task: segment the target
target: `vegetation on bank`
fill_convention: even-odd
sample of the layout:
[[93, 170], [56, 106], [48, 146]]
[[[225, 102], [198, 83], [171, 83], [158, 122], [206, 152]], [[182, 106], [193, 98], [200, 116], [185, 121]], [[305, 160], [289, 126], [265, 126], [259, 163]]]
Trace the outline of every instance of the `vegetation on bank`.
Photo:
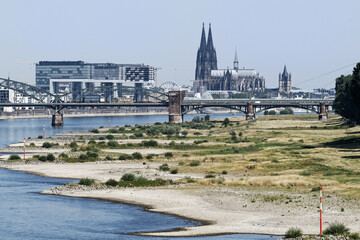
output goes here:
[[[148, 179], [142, 176], [135, 176], [135, 175], [131, 173], [127, 173], [122, 176], [120, 180], [110, 179], [103, 183], [96, 183], [94, 179], [84, 178], [80, 179], [79, 183], [77, 184], [86, 186], [99, 185], [104, 185], [110, 187], [152, 187], [163, 186], [173, 184], [173, 180], [165, 180], [160, 178], [152, 179]], [[74, 186], [74, 184], [69, 184], [70, 186]]]
[[[341, 236], [346, 237], [346, 239], [356, 240], [360, 239], [360, 237], [359, 233], [350, 233], [350, 229], [343, 224], [344, 223], [334, 222], [335, 223], [330, 223], [325, 229], [323, 232], [322, 239], [338, 239], [330, 236]], [[285, 239], [317, 239], [319, 238], [316, 237], [320, 235], [309, 235], [302, 238], [300, 237], [303, 237], [303, 233], [301, 229], [297, 227], [291, 227], [286, 231], [285, 235]], [[329, 236], [332, 238], [327, 238], [327, 236]]]
[[[191, 121], [179, 124], [169, 123], [156, 123], [152, 125], [141, 125], [118, 127], [109, 129], [101, 128], [90, 130], [95, 133], [87, 137], [79, 135], [71, 142], [61, 146], [50, 141], [45, 141], [42, 147], [67, 149], [66, 153], [32, 157], [41, 161], [83, 162], [120, 160], [125, 161], [157, 162], [165, 167], [156, 169], [171, 174], [196, 174], [204, 178], [196, 180], [196, 184], [207, 184], [228, 186], [267, 187], [283, 189], [298, 189], [302, 191], [310, 191], [321, 186], [330, 191], [335, 188], [337, 192], [356, 197], [360, 197], [360, 166], [358, 149], [360, 145], [360, 127], [347, 125], [339, 116], [330, 114], [328, 122], [319, 122], [316, 114], [305, 114], [303, 115], [276, 115], [260, 116], [254, 121], [246, 121], [242, 118], [229, 118], [222, 120], [211, 120], [207, 118], [195, 118]], [[161, 149], [166, 152], [160, 154], [144, 154], [141, 149]], [[133, 150], [133, 153], [121, 153], [121, 149]], [[106, 149], [118, 149], [119, 153], [113, 152], [106, 152]], [[347, 189], [342, 192], [337, 189]], [[137, 139], [129, 141], [125, 139]]]

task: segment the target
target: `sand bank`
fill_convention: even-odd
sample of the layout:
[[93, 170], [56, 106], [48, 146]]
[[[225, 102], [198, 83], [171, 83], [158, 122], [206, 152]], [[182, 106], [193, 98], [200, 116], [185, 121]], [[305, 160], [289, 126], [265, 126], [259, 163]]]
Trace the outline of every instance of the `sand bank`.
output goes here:
[[[167, 236], [185, 236], [208, 235], [231, 233], [259, 233], [279, 235], [284, 234], [288, 228], [296, 226], [301, 228], [305, 233], [314, 234], [319, 233], [318, 193], [300, 193], [295, 191], [281, 192], [270, 189], [249, 189], [234, 187], [221, 187], [180, 185], [168, 186], [170, 187], [152, 188], [111, 188], [107, 189], [59, 187], [44, 192], [50, 194], [57, 194], [67, 196], [103, 199], [146, 206], [150, 211], [173, 214], [187, 218], [201, 220], [205, 225], [167, 232], [147, 233], [141, 233], [146, 235]], [[10, 169], [24, 171], [46, 176], [65, 178], [79, 178], [90, 177], [100, 181], [105, 181], [110, 178], [119, 179], [125, 172], [133, 172], [151, 178], [159, 177], [168, 178], [184, 178], [182, 174], [174, 175], [158, 171], [159, 163], [154, 163], [126, 162], [116, 161], [114, 162], [80, 163], [70, 164], [59, 163], [23, 164], [15, 164], [11, 165], [3, 163], [0, 166]], [[323, 203], [324, 207], [324, 225], [337, 221], [345, 224], [354, 232], [360, 232], [360, 207], [357, 200], [345, 200], [334, 194], [325, 192]], [[194, 175], [190, 177], [200, 177]], [[341, 212], [341, 208], [346, 209]]]

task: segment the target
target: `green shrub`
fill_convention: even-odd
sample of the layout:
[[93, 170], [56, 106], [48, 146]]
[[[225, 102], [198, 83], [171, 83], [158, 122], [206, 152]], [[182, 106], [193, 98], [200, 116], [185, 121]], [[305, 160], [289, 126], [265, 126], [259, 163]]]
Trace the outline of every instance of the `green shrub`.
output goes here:
[[122, 154], [119, 156], [119, 160], [129, 160], [134, 158], [130, 155], [128, 154]]
[[156, 155], [154, 154], [148, 154], [146, 157], [146, 159], [150, 160], [151, 159]]
[[293, 114], [294, 113], [292, 109], [290, 108], [286, 108], [280, 111], [281, 116], [282, 115], [286, 115]]
[[227, 172], [228, 171], [224, 170], [223, 169], [222, 174], [226, 175], [224, 174], [227, 174]]
[[145, 147], [156, 147], [158, 146], [158, 142], [154, 140], [150, 140], [148, 141], [142, 141], [141, 144], [142, 145]]
[[9, 160], [20, 160], [21, 159], [19, 155], [10, 155], [8, 159]]
[[200, 165], [200, 161], [196, 160], [195, 161], [191, 161], [189, 165], [192, 166], [199, 166]]
[[132, 155], [133, 158], [136, 159], [142, 159], [143, 157], [141, 153], [139, 152], [134, 152]]
[[172, 182], [171, 180], [165, 180], [158, 178], [154, 180], [150, 180], [143, 177], [139, 177], [135, 178], [131, 181], [119, 181], [118, 186], [123, 187], [140, 187], [153, 186], [151, 187], [157, 186], [161, 186], [169, 184], [173, 183]]
[[110, 156], [106, 156], [105, 159], [109, 161], [114, 159]]
[[42, 146], [44, 148], [49, 148], [53, 147], [54, 144], [53, 144], [49, 142], [44, 142]]
[[98, 154], [97, 153], [88, 151], [87, 153], [86, 151], [86, 156], [90, 158], [98, 158]]
[[167, 159], [169, 159], [173, 157], [173, 153], [171, 152], [167, 152], [164, 154]]
[[310, 176], [311, 174], [311, 172], [307, 171], [303, 171], [299, 174], [302, 176]]
[[213, 174], [209, 174], [205, 175], [205, 178], [213, 178], [217, 177]]
[[111, 140], [112, 140], [116, 138], [112, 135], [108, 135], [107, 134], [106, 139]]
[[268, 113], [268, 115], [276, 115], [276, 111], [274, 110], [270, 110]]
[[108, 186], [114, 186], [114, 187], [118, 185], [118, 182], [117, 181], [113, 179], [108, 179], [110, 180], [107, 180], [105, 184]]
[[88, 158], [88, 155], [84, 154], [81, 154], [79, 157], [79, 159], [83, 161], [88, 160], [89, 156]]
[[43, 139], [43, 137], [44, 136], [40, 135], [39, 134], [38, 139]]
[[55, 160], [55, 156], [54, 155], [50, 153], [50, 154], [47, 155], [46, 159], [49, 161], [54, 161]]
[[125, 174], [121, 177], [122, 182], [123, 181], [134, 181], [135, 179], [135, 175], [130, 173], [127, 173]]
[[92, 139], [92, 140], [89, 141], [88, 144], [96, 144], [96, 141]]
[[105, 137], [100, 137], [97, 139], [101, 140], [105, 140]]
[[167, 163], [163, 163], [165, 164], [162, 164], [159, 168], [160, 171], [169, 171], [170, 169]]
[[48, 159], [47, 158], [46, 156], [39, 156], [38, 160], [44, 162]]
[[202, 133], [200, 132], [194, 132], [193, 134], [197, 136], [202, 135]]
[[108, 146], [112, 148], [116, 148], [120, 146], [119, 145], [116, 141], [109, 141], [107, 144]]
[[347, 228], [344, 224], [337, 222], [333, 223], [331, 223], [323, 232], [323, 234], [328, 235], [340, 235], [349, 234], [349, 228]]
[[69, 157], [67, 154], [63, 153], [62, 153], [58, 156], [61, 158], [65, 159]]
[[94, 184], [95, 183], [94, 179], [84, 178], [82, 178], [79, 183], [81, 185], [90, 186]]
[[314, 187], [311, 189], [311, 193], [312, 192], [320, 191], [320, 187], [319, 186], [318, 187]]
[[302, 230], [299, 228], [295, 227], [291, 227], [290, 230], [289, 228], [285, 234], [285, 238], [294, 238], [301, 237], [303, 234]]
[[120, 132], [126, 131], [125, 130], [125, 128], [123, 127], [121, 127], [117, 130]]
[[143, 133], [134, 133], [134, 137], [136, 138], [140, 138], [144, 137]]
[[73, 148], [74, 148], [78, 147], [77, 143], [73, 141], [73, 142], [70, 143], [70, 147]]
[[91, 131], [89, 132], [95, 133], [99, 133], [99, 130], [97, 129], [93, 129], [88, 131]]
[[349, 236], [350, 239], [353, 240], [360, 240], [360, 234], [358, 233], [351, 233]]
[[119, 131], [116, 129], [110, 129], [109, 131], [112, 133], [117, 133]]
[[170, 170], [170, 174], [177, 174], [178, 173], [178, 169], [176, 168]]
[[30, 143], [31, 148], [32, 147], [35, 147], [35, 143]]

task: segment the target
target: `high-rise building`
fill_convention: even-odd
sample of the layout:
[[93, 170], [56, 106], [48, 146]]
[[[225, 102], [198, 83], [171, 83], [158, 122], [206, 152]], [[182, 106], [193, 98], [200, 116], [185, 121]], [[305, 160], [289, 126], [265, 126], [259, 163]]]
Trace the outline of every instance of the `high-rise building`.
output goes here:
[[279, 75], [279, 91], [280, 93], [284, 93], [289, 94], [291, 90], [291, 79], [292, 77], [290, 72], [290, 75], [287, 71], [286, 65], [284, 65], [284, 69], [282, 75], [280, 72]]
[[195, 77], [193, 88], [195, 93], [202, 93], [208, 90], [218, 90], [246, 92], [263, 92], [265, 89], [265, 79], [258, 74], [254, 69], [244, 69], [246, 68], [239, 69], [239, 63], [236, 50], [235, 52], [234, 69], [217, 69], [217, 60], [216, 51], [213, 44], [211, 25], [209, 25], [209, 31], [207, 41], [206, 40], [204, 25], [203, 23], [200, 45], [197, 54]]
[[64, 91], [76, 91], [85, 88], [92, 88], [96, 85], [105, 86], [113, 85], [135, 86], [135, 83], [141, 83], [145, 86], [153, 86], [156, 81], [156, 69], [152, 66], [141, 64], [126, 64], [104, 63], [86, 63], [82, 61], [40, 61], [36, 66], [36, 86], [46, 91], [57, 93]]

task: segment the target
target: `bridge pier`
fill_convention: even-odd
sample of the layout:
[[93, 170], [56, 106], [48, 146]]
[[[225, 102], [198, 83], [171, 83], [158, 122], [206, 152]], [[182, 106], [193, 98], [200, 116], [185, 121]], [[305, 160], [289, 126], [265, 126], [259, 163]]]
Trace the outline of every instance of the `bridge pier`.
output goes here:
[[326, 121], [328, 118], [326, 110], [326, 106], [325, 103], [320, 103], [319, 109], [320, 107], [319, 120], [322, 121]]
[[52, 126], [63, 126], [63, 115], [64, 114], [60, 113], [57, 112], [53, 114], [52, 117]]
[[180, 91], [169, 91], [169, 122], [177, 123], [181, 123], [182, 121], [182, 108], [181, 103], [184, 97], [183, 93]]
[[254, 111], [253, 104], [249, 102], [248, 104], [247, 102], [246, 113], [246, 120], [255, 120], [255, 115]]

